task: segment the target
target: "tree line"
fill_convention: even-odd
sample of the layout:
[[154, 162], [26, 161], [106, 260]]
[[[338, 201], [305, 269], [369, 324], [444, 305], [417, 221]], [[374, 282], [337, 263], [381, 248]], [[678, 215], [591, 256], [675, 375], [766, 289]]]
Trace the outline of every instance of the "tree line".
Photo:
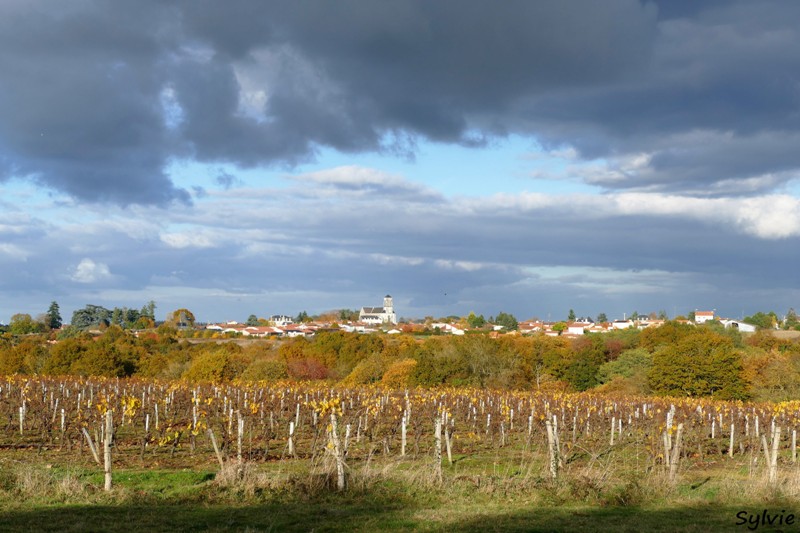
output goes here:
[[[325, 380], [347, 384], [377, 383], [393, 387], [467, 386], [500, 389], [581, 391], [593, 389], [600, 392], [736, 399], [785, 400], [800, 398], [800, 342], [780, 339], [766, 330], [746, 337], [714, 324], [695, 326], [670, 321], [660, 327], [586, 335], [576, 338], [543, 335], [459, 336], [368, 335], [333, 331], [320, 332], [313, 338], [237, 342], [230, 340], [189, 342], [174, 325], [167, 323], [137, 335], [113, 323], [99, 336], [80, 331], [55, 343], [48, 335], [0, 336], [0, 373], [97, 376], [135, 376], [202, 381], [257, 380]], [[181, 320], [189, 319], [184, 313], [177, 313]]]

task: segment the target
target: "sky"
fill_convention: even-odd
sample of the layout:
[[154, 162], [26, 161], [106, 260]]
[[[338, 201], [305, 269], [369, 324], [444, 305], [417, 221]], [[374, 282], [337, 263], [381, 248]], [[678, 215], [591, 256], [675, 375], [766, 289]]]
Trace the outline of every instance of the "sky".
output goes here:
[[66, 323], [84, 305], [138, 308], [155, 300], [157, 320], [178, 308], [189, 308], [201, 322], [377, 306], [391, 293], [399, 317], [512, 313], [519, 319], [561, 320], [572, 310], [579, 316], [615, 318], [664, 311], [671, 317], [699, 309], [736, 319], [760, 311], [800, 309], [800, 5], [797, 1], [564, 0], [486, 2], [474, 0], [139, 1], [135, 2], [7, 0], [0, 3], [0, 323], [17, 313], [42, 314], [56, 300]]

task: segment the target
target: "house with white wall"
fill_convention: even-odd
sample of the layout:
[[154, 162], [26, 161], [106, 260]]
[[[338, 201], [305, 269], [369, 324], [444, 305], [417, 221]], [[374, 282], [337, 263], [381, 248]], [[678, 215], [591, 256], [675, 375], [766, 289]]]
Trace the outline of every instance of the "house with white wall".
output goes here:
[[715, 316], [715, 311], [695, 311], [695, 324], [701, 324], [710, 321], [714, 320]]

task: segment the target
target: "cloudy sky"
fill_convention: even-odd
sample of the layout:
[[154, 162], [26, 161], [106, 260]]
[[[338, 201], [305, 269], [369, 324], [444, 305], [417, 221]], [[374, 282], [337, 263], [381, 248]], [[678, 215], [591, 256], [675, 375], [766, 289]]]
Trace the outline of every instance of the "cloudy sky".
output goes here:
[[0, 323], [19, 312], [40, 314], [56, 299], [66, 320], [85, 304], [138, 308], [155, 299], [157, 317], [186, 306], [202, 321], [243, 320], [251, 313], [261, 316], [378, 305], [389, 292], [401, 317], [513, 313], [519, 318], [563, 319], [571, 308], [579, 315], [667, 312], [670, 316], [704, 308], [730, 317], [800, 306], [800, 5], [794, 1], [521, 1], [425, 0], [379, 1], [141, 0], [136, 2], [4, 0], [0, 10]]

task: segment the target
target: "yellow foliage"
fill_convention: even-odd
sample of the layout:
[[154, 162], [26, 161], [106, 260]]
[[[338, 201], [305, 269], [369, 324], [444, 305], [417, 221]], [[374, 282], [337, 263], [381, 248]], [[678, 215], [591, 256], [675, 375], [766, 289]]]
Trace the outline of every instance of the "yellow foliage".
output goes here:
[[403, 359], [390, 365], [382, 377], [381, 384], [386, 387], [393, 388], [404, 388], [413, 386], [413, 375], [418, 361], [412, 359]]

